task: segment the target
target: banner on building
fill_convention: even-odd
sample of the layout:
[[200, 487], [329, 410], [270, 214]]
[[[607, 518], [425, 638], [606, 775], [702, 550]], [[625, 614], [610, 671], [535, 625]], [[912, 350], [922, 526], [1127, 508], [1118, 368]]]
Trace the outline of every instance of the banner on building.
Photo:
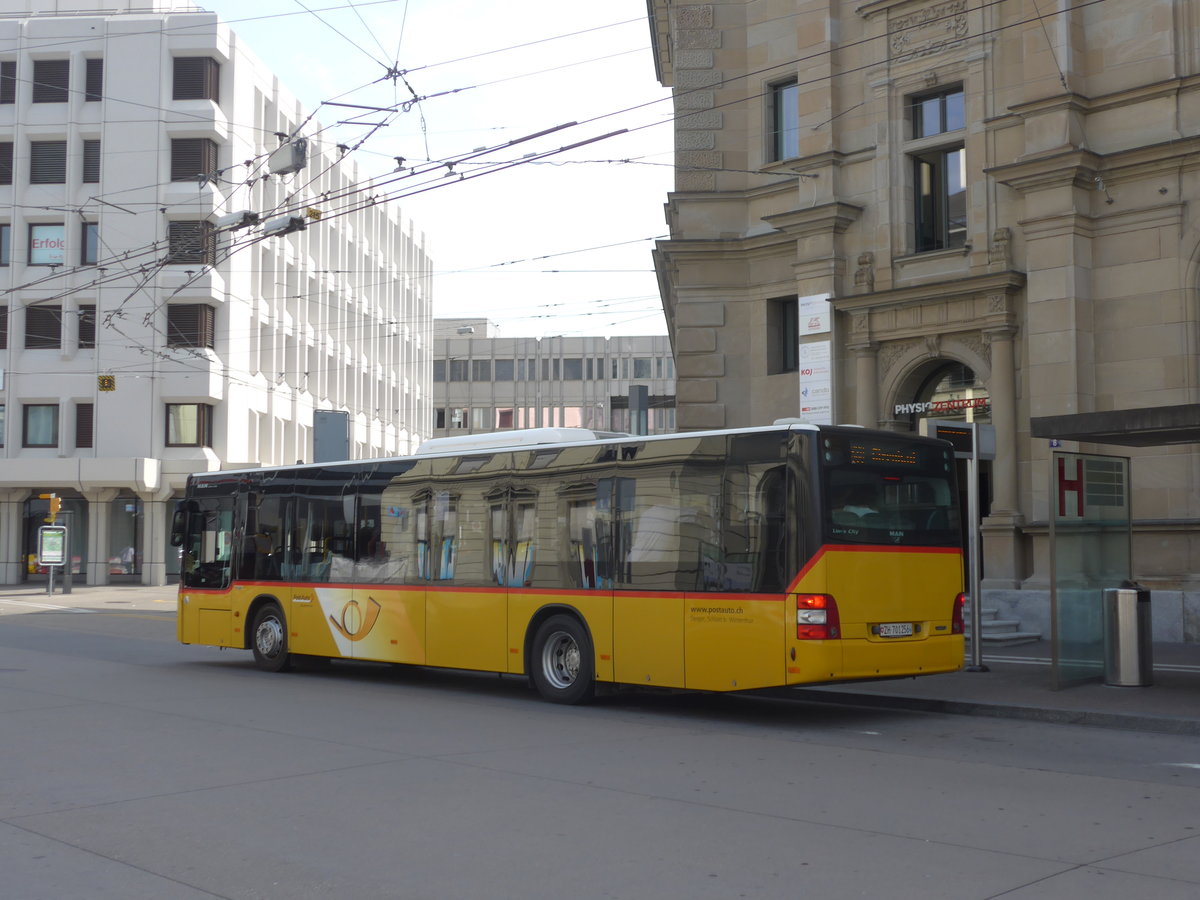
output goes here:
[[798, 356], [800, 417], [813, 424], [833, 424], [831, 340], [820, 340], [800, 343]]

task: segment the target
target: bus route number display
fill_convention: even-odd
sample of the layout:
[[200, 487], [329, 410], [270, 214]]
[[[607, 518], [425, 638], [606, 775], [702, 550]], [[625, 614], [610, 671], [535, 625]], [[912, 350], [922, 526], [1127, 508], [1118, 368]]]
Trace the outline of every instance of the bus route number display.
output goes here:
[[66, 556], [66, 526], [41, 526], [39, 530], [38, 547], [38, 565], [43, 566], [60, 566], [65, 564]]

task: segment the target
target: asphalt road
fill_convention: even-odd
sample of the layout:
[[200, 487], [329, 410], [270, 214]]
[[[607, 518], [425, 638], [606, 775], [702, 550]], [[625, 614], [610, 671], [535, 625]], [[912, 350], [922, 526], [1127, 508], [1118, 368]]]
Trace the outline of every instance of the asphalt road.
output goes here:
[[0, 895], [7, 900], [91, 898], [523, 898], [954, 898], [1194, 898], [1200, 894], [1200, 747], [1194, 738], [1015, 721], [855, 708], [741, 696], [626, 694], [581, 709], [545, 704], [517, 679], [414, 668], [337, 664], [274, 676], [254, 670], [248, 653], [176, 645], [173, 610], [162, 603], [125, 604], [93, 612], [58, 599], [67, 609], [4, 606], [0, 620]]

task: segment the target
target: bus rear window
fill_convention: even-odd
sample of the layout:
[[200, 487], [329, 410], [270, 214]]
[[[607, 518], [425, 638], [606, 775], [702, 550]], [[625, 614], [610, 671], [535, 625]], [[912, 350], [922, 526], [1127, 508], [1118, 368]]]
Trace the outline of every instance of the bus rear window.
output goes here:
[[822, 484], [824, 531], [827, 542], [912, 546], [961, 546], [961, 533], [953, 451], [933, 443], [833, 435], [822, 435]]

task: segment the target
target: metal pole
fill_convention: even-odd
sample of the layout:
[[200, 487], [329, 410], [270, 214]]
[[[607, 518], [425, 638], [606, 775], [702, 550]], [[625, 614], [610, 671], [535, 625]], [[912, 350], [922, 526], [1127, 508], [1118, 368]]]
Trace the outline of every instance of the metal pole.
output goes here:
[[971, 456], [967, 460], [968, 484], [968, 538], [970, 545], [968, 552], [971, 619], [970, 663], [965, 670], [973, 672], [985, 672], [990, 670], [982, 663], [982, 647], [981, 643], [982, 617], [980, 547], [980, 516], [978, 440], [977, 430], [972, 427], [973, 435]]
[[65, 522], [64, 539], [64, 544], [65, 562], [63, 571], [62, 592], [64, 595], [72, 593], [73, 577], [72, 566], [73, 568], [73, 559], [71, 551], [72, 519], [68, 517]]
[[54, 572], [56, 567], [52, 565], [46, 565], [48, 575], [47, 580], [47, 595], [52, 597], [54, 590]]

